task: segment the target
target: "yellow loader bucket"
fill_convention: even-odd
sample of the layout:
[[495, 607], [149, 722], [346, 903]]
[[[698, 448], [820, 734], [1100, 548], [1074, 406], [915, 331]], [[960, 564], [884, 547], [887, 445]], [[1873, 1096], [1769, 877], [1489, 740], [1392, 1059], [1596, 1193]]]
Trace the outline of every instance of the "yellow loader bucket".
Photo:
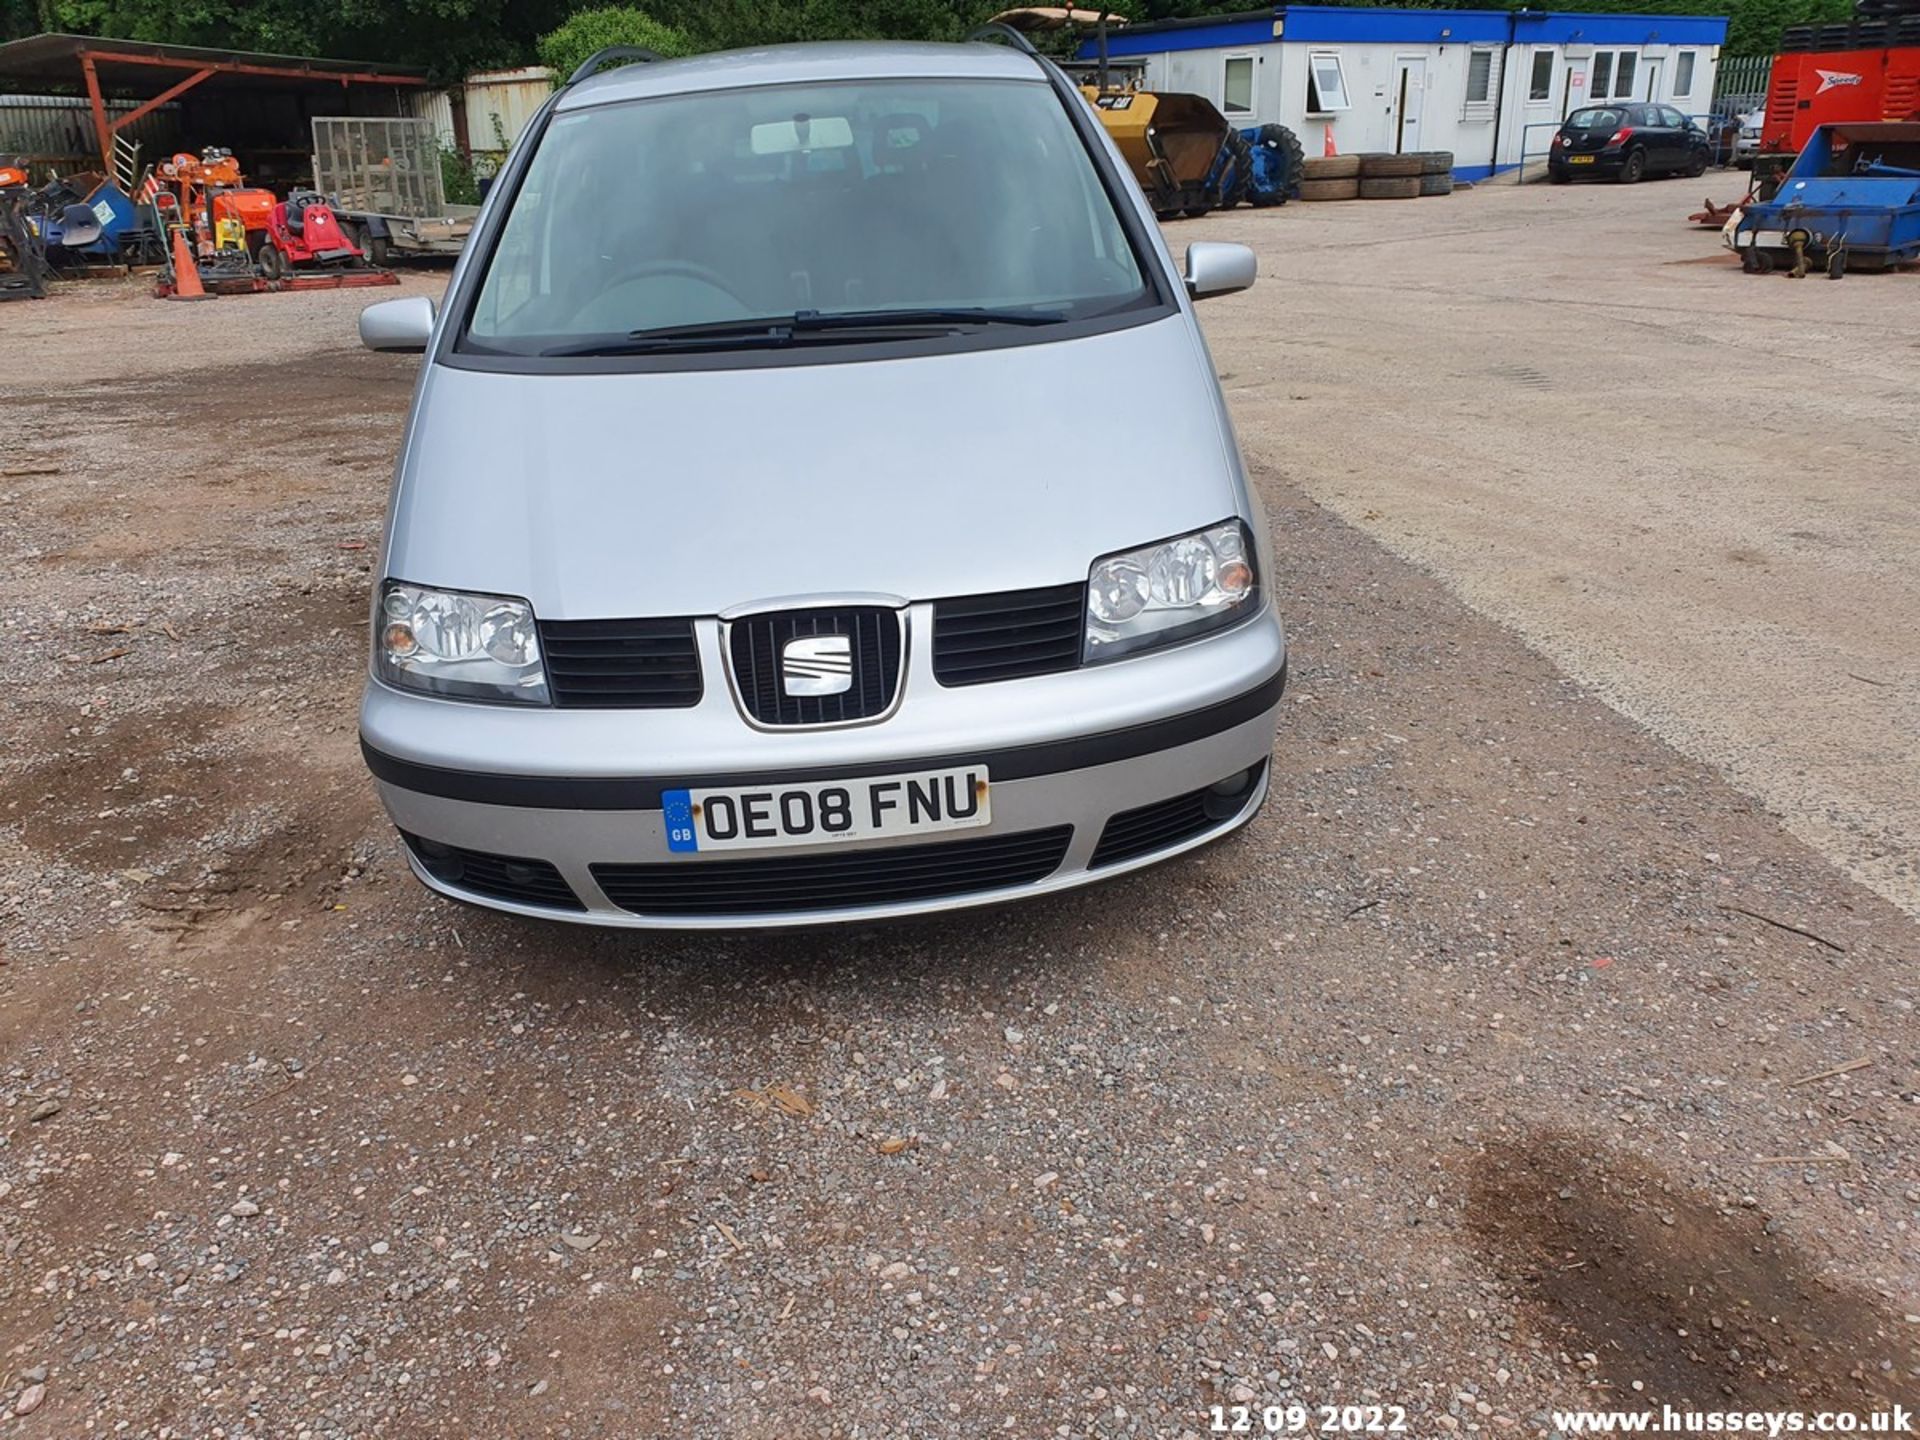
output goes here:
[[1082, 88], [1152, 205], [1162, 218], [1211, 208], [1218, 198], [1210, 194], [1207, 181], [1232, 129], [1211, 101], [1193, 94], [1106, 90], [1090, 86]]

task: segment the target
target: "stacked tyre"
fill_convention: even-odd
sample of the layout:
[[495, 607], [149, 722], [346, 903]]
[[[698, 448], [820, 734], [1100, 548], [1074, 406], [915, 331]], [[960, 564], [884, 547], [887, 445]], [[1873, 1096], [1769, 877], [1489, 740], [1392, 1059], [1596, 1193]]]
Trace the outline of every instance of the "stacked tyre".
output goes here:
[[1328, 201], [1354, 199], [1360, 194], [1362, 157], [1350, 155], [1305, 159], [1302, 165], [1299, 198], [1303, 201]]
[[1360, 198], [1373, 200], [1419, 198], [1423, 161], [1418, 154], [1367, 154], [1360, 157], [1358, 194]]
[[1422, 197], [1448, 195], [1454, 191], [1453, 169], [1454, 159], [1453, 152], [1418, 152], [1422, 163], [1420, 193]]

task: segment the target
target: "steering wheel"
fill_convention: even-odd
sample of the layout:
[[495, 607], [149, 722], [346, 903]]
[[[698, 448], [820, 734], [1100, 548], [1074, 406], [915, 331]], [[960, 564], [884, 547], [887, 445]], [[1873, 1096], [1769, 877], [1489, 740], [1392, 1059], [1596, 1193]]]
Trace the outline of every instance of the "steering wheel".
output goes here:
[[695, 280], [717, 290], [746, 310], [746, 303], [718, 273], [706, 267], [688, 262], [675, 260], [656, 260], [646, 262], [621, 273], [604, 288], [609, 291], [633, 282], [658, 276], [672, 275]]

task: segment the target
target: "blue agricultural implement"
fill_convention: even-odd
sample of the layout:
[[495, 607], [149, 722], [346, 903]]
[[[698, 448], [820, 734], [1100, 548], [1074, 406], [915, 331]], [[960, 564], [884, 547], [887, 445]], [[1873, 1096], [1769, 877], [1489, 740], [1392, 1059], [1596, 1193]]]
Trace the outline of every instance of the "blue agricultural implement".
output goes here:
[[1920, 123], [1843, 123], [1817, 126], [1771, 200], [1746, 206], [1731, 239], [1748, 273], [1767, 273], [1784, 266], [1797, 278], [1818, 267], [1837, 280], [1850, 268], [1879, 269], [1920, 258]]

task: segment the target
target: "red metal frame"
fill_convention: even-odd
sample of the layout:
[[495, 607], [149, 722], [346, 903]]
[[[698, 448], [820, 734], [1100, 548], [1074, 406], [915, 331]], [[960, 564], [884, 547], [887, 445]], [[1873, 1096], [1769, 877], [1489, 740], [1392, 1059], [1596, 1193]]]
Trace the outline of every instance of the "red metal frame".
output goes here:
[[[337, 81], [344, 87], [353, 83], [420, 87], [425, 77], [358, 71], [318, 70], [308, 66], [274, 66], [228, 61], [164, 57], [88, 47], [78, 51], [104, 169], [111, 170], [113, 134], [216, 74], [237, 74], [308, 81]], [[195, 72], [123, 116], [109, 119], [96, 68], [96, 61]]]

